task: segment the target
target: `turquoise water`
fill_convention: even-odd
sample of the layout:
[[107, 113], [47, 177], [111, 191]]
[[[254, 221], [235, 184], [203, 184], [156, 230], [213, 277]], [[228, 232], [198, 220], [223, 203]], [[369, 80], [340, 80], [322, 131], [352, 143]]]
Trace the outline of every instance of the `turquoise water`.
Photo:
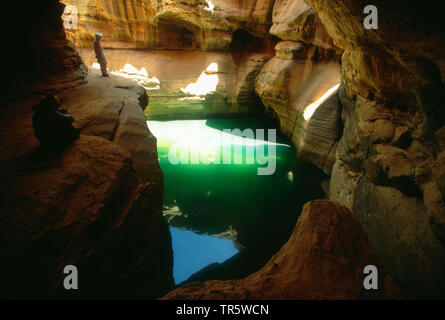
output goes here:
[[[172, 228], [175, 281], [179, 283], [209, 264], [226, 260], [237, 253], [239, 248], [245, 258], [231, 260], [232, 271], [241, 276], [259, 267], [275, 253], [289, 237], [295, 224], [303, 202], [314, 198], [312, 190], [312, 171], [300, 165], [297, 159], [296, 151], [286, 138], [278, 133], [275, 141], [267, 134], [269, 129], [277, 129], [276, 124], [264, 118], [255, 117], [197, 120], [160, 121], [148, 121], [148, 125], [153, 134], [157, 137], [159, 162], [164, 175], [164, 216]], [[225, 133], [224, 129], [238, 129], [243, 130], [251, 128], [255, 134], [253, 139], [242, 138], [238, 133]], [[258, 169], [270, 166], [275, 169], [271, 175], [258, 175]], [[256, 129], [265, 129], [265, 137], [258, 137]], [[224, 156], [230, 150], [230, 157]]]

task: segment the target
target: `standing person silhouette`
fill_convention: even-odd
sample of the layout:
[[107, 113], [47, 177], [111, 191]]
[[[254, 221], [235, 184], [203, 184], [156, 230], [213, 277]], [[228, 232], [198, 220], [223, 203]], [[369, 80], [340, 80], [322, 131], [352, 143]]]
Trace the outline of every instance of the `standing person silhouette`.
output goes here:
[[100, 33], [96, 33], [95, 35], [94, 44], [94, 48], [97, 60], [100, 66], [102, 74], [102, 76], [107, 77], [109, 76], [107, 69], [107, 62], [103, 49], [101, 45], [102, 34]]

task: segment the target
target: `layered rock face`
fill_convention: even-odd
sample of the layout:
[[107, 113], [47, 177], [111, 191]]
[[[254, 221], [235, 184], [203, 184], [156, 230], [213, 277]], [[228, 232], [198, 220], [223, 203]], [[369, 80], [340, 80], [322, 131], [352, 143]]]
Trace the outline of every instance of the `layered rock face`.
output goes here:
[[364, 232], [358, 221], [347, 208], [335, 202], [327, 201], [314, 201], [306, 204], [290, 239], [282, 248], [262, 269], [246, 278], [240, 280], [196, 282], [186, 285], [167, 294], [163, 299], [313, 299], [356, 299], [397, 298], [399, 294], [398, 290], [388, 275], [380, 267], [379, 280], [379, 290], [363, 290], [363, 270], [366, 265], [379, 265], [375, 254], [367, 240]]
[[[105, 79], [94, 71], [86, 78], [86, 68], [72, 45], [65, 39], [60, 16], [64, 9], [58, 2], [47, 0], [13, 13], [29, 16], [31, 20], [21, 20], [16, 32], [26, 34], [20, 48], [33, 48], [34, 58], [47, 57], [48, 61], [25, 60], [25, 69], [18, 68], [14, 76], [19, 80], [33, 70], [35, 77], [19, 90], [12, 91], [10, 96], [17, 99], [4, 101], [0, 109], [1, 180], [0, 251], [2, 283], [0, 295], [5, 298], [117, 298], [139, 297], [156, 298], [173, 287], [171, 242], [169, 230], [162, 216], [162, 175], [157, 160], [156, 141], [147, 128], [143, 111], [147, 103], [146, 91], [132, 82], [113, 77]], [[80, 138], [65, 149], [53, 150], [42, 147], [34, 137], [32, 122], [32, 106], [38, 103], [41, 93], [53, 92], [60, 96], [63, 107], [73, 114], [76, 120], [73, 125], [81, 130]], [[79, 273], [79, 290], [66, 291], [63, 286], [66, 265], [76, 265]], [[52, 20], [36, 20], [35, 11], [48, 12]], [[8, 63], [20, 66], [20, 56], [14, 56]]]
[[[257, 96], [252, 92], [253, 82], [257, 82], [257, 92], [268, 109], [274, 112], [281, 122], [283, 130], [302, 151], [301, 156], [314, 163], [328, 173], [331, 169], [338, 139], [337, 125], [340, 121], [338, 114], [332, 122], [321, 125], [320, 121], [304, 119], [303, 115], [305, 108], [318, 100], [328, 90], [340, 82], [340, 76], [338, 59], [340, 51], [333, 43], [323, 26], [315, 11], [302, 0], [294, 1], [149, 1], [74, 1], [66, 0], [65, 3], [78, 7], [78, 30], [67, 30], [69, 38], [81, 47], [91, 47], [95, 32], [104, 32], [103, 44], [107, 48], [143, 48], [246, 52], [260, 52], [272, 49], [277, 38], [283, 40], [276, 48], [276, 56], [266, 65], [257, 81], [255, 79], [268, 58], [264, 56], [252, 57], [234, 72], [245, 79], [233, 79], [232, 83], [239, 82], [234, 89], [221, 87], [208, 99], [208, 103], [194, 102], [195, 111], [187, 112], [177, 100], [180, 92], [173, 93], [162, 90], [158, 93], [159, 99], [155, 95], [150, 107], [153, 118], [165, 118], [172, 113], [181, 117], [185, 117], [232, 113], [241, 113], [257, 111]], [[323, 141], [325, 148], [318, 148], [313, 146], [314, 139]], [[305, 139], [304, 131], [312, 131]], [[229, 75], [234, 68], [223, 71]], [[324, 113], [320, 107], [319, 113]]]
[[[273, 23], [270, 32], [283, 40], [275, 46], [275, 57], [270, 60], [261, 71], [256, 82], [256, 90], [266, 108], [266, 112], [280, 121], [282, 131], [292, 140], [299, 150], [299, 156], [315, 164], [329, 174], [333, 164], [339, 135], [340, 117], [339, 105], [335, 103], [335, 88], [340, 82], [340, 70], [339, 59], [340, 51], [333, 43], [323, 26], [315, 11], [302, 0], [294, 1], [280, 0], [275, 2], [272, 17]], [[332, 94], [331, 102], [327, 101]]]
[[186, 0], [175, 1], [165, 0], [160, 1], [150, 0], [140, 0], [134, 1], [116, 0], [110, 1], [98, 0], [90, 1], [64, 0], [64, 4], [76, 6], [79, 14], [78, 30], [68, 30], [68, 36], [78, 47], [91, 47], [95, 31], [104, 33], [103, 45], [107, 48], [145, 48], [198, 50], [217, 51], [228, 50], [237, 38], [236, 31], [240, 29], [246, 31], [247, 36], [255, 50], [266, 49], [269, 45], [270, 10], [274, 1], [270, 0], [260, 1]]
[[345, 126], [332, 173], [329, 197], [348, 206], [359, 219], [383, 263], [408, 295], [415, 297], [443, 297], [445, 290], [445, 220], [444, 191], [442, 186], [444, 151], [443, 136], [445, 120], [442, 106], [445, 95], [443, 82], [445, 69], [444, 64], [445, 27], [440, 14], [444, 12], [445, 6], [437, 1], [414, 2], [374, 1], [379, 13], [379, 25], [377, 30], [368, 30], [363, 27], [365, 1], [336, 1], [306, 0], [314, 8], [337, 46], [345, 50], [342, 59], [342, 73], [343, 79], [340, 95], [343, 122]]

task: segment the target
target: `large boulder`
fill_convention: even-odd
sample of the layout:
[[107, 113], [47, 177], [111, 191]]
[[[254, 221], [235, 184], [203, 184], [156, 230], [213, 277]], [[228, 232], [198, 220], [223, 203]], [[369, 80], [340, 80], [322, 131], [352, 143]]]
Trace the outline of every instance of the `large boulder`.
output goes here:
[[[91, 71], [85, 86], [86, 69], [74, 46], [66, 40], [60, 17], [64, 7], [56, 0], [47, 0], [11, 11], [8, 21], [20, 21], [14, 35], [20, 42], [15, 49], [23, 50], [33, 58], [19, 61], [22, 55], [12, 55], [8, 61], [15, 70], [11, 74], [13, 85], [9, 94], [4, 96], [0, 110], [1, 182], [0, 238], [1, 282], [0, 297], [5, 298], [123, 298], [133, 297], [156, 298], [173, 287], [171, 241], [168, 228], [162, 217], [162, 175], [157, 160], [156, 141], [147, 128], [143, 110], [148, 102], [145, 90], [130, 82], [113, 78], [105, 79]], [[59, 95], [64, 108], [73, 114], [76, 120], [73, 125], [81, 130], [80, 138], [67, 148], [52, 150], [41, 146], [33, 136], [32, 107], [40, 100], [40, 95], [49, 92]], [[76, 265], [79, 273], [79, 290], [68, 291], [63, 288], [64, 268], [68, 265]]]
[[[360, 224], [347, 208], [335, 202], [319, 200], [306, 204], [290, 239], [282, 248], [262, 269], [246, 278], [240, 280], [196, 282], [186, 285], [167, 294], [163, 299], [313, 299], [362, 299], [395, 298], [399, 296], [398, 290], [391, 279], [380, 266], [374, 251], [370, 245]], [[363, 285], [364, 279], [364, 268], [368, 265], [376, 265], [379, 271], [378, 284], [378, 290], [365, 290]]]
[[[168, 231], [162, 218], [160, 201], [161, 195], [156, 185], [141, 185], [133, 168], [130, 154], [115, 144], [98, 137], [82, 135], [73, 145], [64, 150], [52, 152], [39, 147], [5, 163], [2, 170], [1, 197], [2, 206], [0, 243], [2, 286], [0, 295], [5, 298], [34, 298], [149, 297], [154, 298], [171, 288], [172, 282], [171, 267], [172, 263], [168, 244], [170, 240]], [[67, 291], [63, 289], [64, 269], [66, 265], [75, 265], [78, 269], [80, 282], [79, 291]]]

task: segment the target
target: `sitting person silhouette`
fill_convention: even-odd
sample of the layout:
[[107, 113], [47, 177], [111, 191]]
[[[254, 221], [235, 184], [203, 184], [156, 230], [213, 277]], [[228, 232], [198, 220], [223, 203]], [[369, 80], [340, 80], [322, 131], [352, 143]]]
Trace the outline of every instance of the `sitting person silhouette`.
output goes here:
[[35, 106], [33, 108], [34, 113], [32, 121], [35, 135], [43, 146], [62, 147], [70, 144], [78, 138], [80, 131], [72, 126], [74, 118], [68, 111], [60, 108], [60, 102], [57, 96], [51, 95], [47, 95], [42, 97], [39, 103]]
[[100, 33], [96, 33], [95, 35], [94, 44], [94, 48], [96, 57], [101, 69], [102, 75], [102, 76], [107, 77], [109, 76], [107, 69], [107, 62], [103, 49], [101, 45], [102, 34]]

